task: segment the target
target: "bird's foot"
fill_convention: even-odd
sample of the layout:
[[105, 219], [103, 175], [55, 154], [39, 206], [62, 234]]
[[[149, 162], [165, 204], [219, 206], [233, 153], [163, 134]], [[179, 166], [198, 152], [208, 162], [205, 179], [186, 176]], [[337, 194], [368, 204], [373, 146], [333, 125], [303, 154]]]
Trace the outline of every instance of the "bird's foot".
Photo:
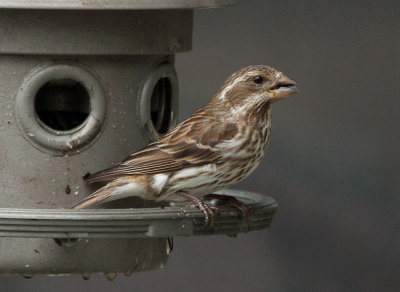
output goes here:
[[208, 206], [204, 201], [197, 197], [184, 192], [177, 192], [177, 194], [193, 202], [194, 203], [188, 206], [192, 207], [196, 207], [200, 209], [204, 214], [205, 216], [205, 220], [204, 227], [210, 226], [208, 227], [213, 228], [215, 224], [215, 215], [218, 214], [219, 210], [217, 207]]
[[215, 199], [227, 202], [228, 203], [239, 210], [242, 214], [242, 216], [245, 221], [246, 225], [249, 225], [250, 221], [250, 217], [251, 207], [243, 203], [234, 197], [233, 196], [218, 194], [209, 194], [204, 197], [204, 198], [209, 199]]

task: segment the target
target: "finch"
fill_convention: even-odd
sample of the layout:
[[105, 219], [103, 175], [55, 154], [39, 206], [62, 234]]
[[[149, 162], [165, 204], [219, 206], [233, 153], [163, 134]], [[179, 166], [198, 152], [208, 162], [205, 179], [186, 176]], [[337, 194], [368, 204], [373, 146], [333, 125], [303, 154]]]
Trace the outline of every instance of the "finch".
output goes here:
[[[253, 172], [263, 158], [269, 141], [271, 126], [271, 111], [275, 101], [298, 92], [297, 84], [281, 72], [264, 65], [247, 66], [231, 75], [208, 103], [168, 132], [165, 136], [131, 155], [117, 165], [90, 175], [86, 179], [87, 183], [107, 181], [106, 185], [93, 193], [72, 208], [83, 209], [95, 204], [131, 196], [157, 201], [164, 200], [170, 201], [189, 200], [205, 214], [205, 225], [214, 225], [215, 208], [208, 206], [202, 198], [207, 195], [236, 184]], [[240, 202], [233, 203], [240, 208]], [[220, 196], [223, 200], [228, 196]]]

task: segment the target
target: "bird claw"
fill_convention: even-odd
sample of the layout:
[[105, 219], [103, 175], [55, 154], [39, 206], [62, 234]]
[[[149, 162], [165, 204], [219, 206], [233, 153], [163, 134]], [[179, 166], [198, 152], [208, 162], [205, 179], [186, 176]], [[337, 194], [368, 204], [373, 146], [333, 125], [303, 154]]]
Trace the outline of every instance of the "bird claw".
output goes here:
[[192, 201], [194, 203], [189, 205], [191, 207], [195, 207], [200, 209], [204, 214], [205, 218], [204, 227], [208, 227], [213, 228], [215, 224], [215, 216], [219, 213], [219, 209], [216, 207], [208, 206], [204, 201], [197, 197], [183, 192], [178, 192], [177, 194], [183, 197]]
[[219, 208], [215, 207], [209, 206], [204, 202], [200, 200], [199, 202], [196, 202], [192, 204], [188, 205], [188, 207], [194, 208], [198, 208], [204, 213], [205, 217], [204, 227], [208, 227], [213, 228], [215, 224], [215, 216], [219, 214]]
[[215, 199], [224, 201], [228, 203], [239, 210], [241, 212], [247, 226], [249, 225], [250, 221], [250, 215], [252, 208], [249, 206], [243, 203], [234, 197], [233, 196], [218, 194], [210, 194], [205, 196], [205, 198], [211, 199]]

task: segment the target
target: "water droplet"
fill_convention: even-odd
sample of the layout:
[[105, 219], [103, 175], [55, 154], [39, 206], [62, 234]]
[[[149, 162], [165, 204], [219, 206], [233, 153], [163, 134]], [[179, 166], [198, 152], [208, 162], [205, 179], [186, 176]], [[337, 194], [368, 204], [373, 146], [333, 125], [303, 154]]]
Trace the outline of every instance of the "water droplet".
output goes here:
[[28, 264], [26, 264], [25, 267], [28, 268], [31, 266]]
[[27, 132], [27, 135], [31, 137], [34, 137], [35, 135], [33, 133]]
[[74, 194], [77, 195], [80, 193], [77, 191], [75, 191]]
[[110, 273], [106, 273], [104, 274], [107, 279], [107, 280], [112, 281], [116, 279], [114, 278], [116, 278], [118, 274], [115, 272], [108, 272]]
[[85, 272], [81, 274], [83, 279], [85, 280], [89, 280], [91, 276], [91, 273], [87, 272]]

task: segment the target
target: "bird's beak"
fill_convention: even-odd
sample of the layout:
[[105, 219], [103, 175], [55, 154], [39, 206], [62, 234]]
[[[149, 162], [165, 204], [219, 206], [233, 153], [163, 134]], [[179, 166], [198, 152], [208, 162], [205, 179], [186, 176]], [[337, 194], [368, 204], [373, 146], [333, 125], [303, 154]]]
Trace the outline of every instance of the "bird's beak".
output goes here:
[[297, 87], [297, 83], [282, 73], [279, 73], [277, 77], [276, 84], [267, 91], [271, 93], [274, 95], [274, 99], [282, 98], [299, 92], [299, 90]]

